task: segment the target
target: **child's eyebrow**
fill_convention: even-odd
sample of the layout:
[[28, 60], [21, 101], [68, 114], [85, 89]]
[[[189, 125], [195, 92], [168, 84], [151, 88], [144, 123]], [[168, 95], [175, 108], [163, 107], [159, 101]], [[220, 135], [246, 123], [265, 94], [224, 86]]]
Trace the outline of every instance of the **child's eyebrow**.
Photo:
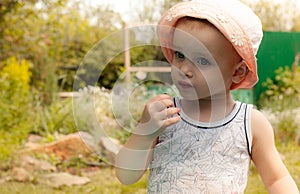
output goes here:
[[191, 54], [196, 55], [207, 55], [211, 56], [212, 55], [210, 51], [202, 44], [200, 44], [195, 48], [191, 49], [187, 48], [189, 47], [185, 48], [175, 43], [173, 43], [172, 48], [169, 48], [173, 50], [185, 51]]
[[173, 44], [171, 49], [176, 50], [181, 50], [183, 49], [179, 46], [175, 44]]
[[212, 58], [212, 54], [210, 52], [206, 51], [196, 51], [191, 54], [193, 54], [199, 56], [203, 56], [207, 58]]
[[187, 47], [183, 47], [182, 45], [178, 45], [178, 43], [174, 42], [171, 49], [174, 51], [179, 51], [183, 53], [186, 57], [191, 59], [196, 57], [203, 57], [211, 61], [214, 61], [213, 55], [212, 54], [203, 44], [199, 43], [198, 45], [198, 49], [190, 49]]
[[173, 47], [173, 50], [182, 52], [184, 54], [191, 57], [197, 57], [202, 56], [200, 57], [212, 58], [212, 54], [209, 51], [205, 50], [199, 50], [201, 51], [194, 50], [190, 50], [182, 49], [179, 47]]

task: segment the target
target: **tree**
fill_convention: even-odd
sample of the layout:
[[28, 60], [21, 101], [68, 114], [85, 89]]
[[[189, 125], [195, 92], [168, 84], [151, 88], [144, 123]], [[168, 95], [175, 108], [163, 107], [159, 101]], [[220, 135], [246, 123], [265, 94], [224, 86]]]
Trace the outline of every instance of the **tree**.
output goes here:
[[0, 18], [0, 49], [1, 47], [0, 62], [12, 56], [21, 59], [26, 59], [32, 62], [33, 66], [31, 68], [32, 73], [31, 85], [35, 88], [41, 91], [41, 97], [46, 104], [49, 104], [57, 94], [58, 88], [58, 83], [63, 84], [62, 88], [65, 90], [72, 90], [74, 72], [71, 73], [62, 69], [64, 66], [76, 68], [81, 62], [86, 54], [93, 46], [98, 41], [117, 28], [114, 24], [120, 17], [115, 13], [107, 8], [103, 9], [101, 7], [95, 8], [89, 8], [86, 12], [98, 14], [93, 16], [98, 18], [98, 23], [93, 23], [90, 19], [90, 15], [85, 14], [81, 7], [82, 1], [60, 0], [47, 1], [41, 0], [22, 1], [20, 0], [6, 0], [0, 2]]
[[138, 18], [137, 20], [145, 22], [151, 22], [155, 23], [159, 20], [163, 13], [177, 3], [185, 1], [188, 1], [186, 0], [145, 0], [141, 0], [141, 4], [145, 6], [141, 7], [133, 8], [131, 9], [134, 10], [137, 12]]
[[252, 8], [255, 13], [259, 16], [261, 20], [263, 25], [263, 29], [266, 31], [300, 31], [299, 23], [300, 23], [299, 19], [300, 17], [300, 10], [299, 6], [296, 1], [288, 0], [275, 1], [273, 0], [263, 0], [255, 1], [245, 0], [241, 0], [244, 2]]

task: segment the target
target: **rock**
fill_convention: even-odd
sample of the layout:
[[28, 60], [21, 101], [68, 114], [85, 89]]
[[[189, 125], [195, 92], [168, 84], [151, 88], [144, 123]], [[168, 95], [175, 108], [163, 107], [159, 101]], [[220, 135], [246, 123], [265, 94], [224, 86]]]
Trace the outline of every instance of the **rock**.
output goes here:
[[[113, 164], [116, 155], [121, 148], [121, 145], [119, 141], [115, 139], [110, 137], [102, 136], [97, 137], [90, 134], [86, 132], [81, 131], [81, 132], [68, 135], [64, 136], [59, 140], [52, 143], [47, 144], [43, 145], [39, 145], [38, 147], [29, 148], [21, 151], [21, 154], [26, 155], [34, 153], [53, 155], [53, 154], [62, 161], [81, 157], [87, 157], [94, 153], [98, 154], [102, 158], [106, 158], [102, 161], [106, 161], [110, 164]], [[38, 166], [49, 166], [49, 169], [39, 169], [42, 170], [50, 170], [56, 171], [47, 164], [39, 164], [40, 162], [29, 158], [30, 161], [26, 163], [31, 163], [31, 165]], [[37, 165], [34, 163], [38, 163]]]
[[39, 135], [33, 134], [29, 134], [28, 139], [27, 137], [27, 142], [34, 143], [40, 143], [42, 141], [43, 137]]
[[17, 181], [22, 182], [32, 181], [33, 180], [33, 176], [23, 168], [18, 167], [14, 167], [12, 170], [12, 174], [13, 180]]
[[121, 145], [119, 141], [113, 138], [109, 137], [101, 137], [100, 145], [103, 146], [104, 149], [109, 151], [110, 152], [114, 154], [117, 154], [121, 148]]
[[108, 137], [101, 137], [99, 144], [99, 145], [101, 148], [101, 155], [106, 158], [106, 161], [114, 165], [115, 157], [121, 148], [121, 145], [119, 141], [115, 139]]
[[38, 148], [40, 145], [41, 144], [29, 142], [26, 142], [24, 146], [25, 148], [30, 149]]
[[9, 181], [11, 181], [11, 177], [9, 176], [5, 177], [0, 179], [0, 185], [5, 183]]
[[27, 148], [37, 148], [40, 144], [41, 140], [42, 142], [42, 137], [38, 135], [34, 134], [30, 134], [27, 139], [27, 143], [26, 141], [25, 146]]
[[90, 179], [86, 177], [83, 177], [72, 175], [68, 173], [63, 172], [61, 173], [55, 173], [40, 175], [40, 176], [37, 181], [37, 182], [41, 184], [45, 184], [52, 187], [57, 188], [63, 186], [83, 185], [90, 182]]
[[115, 157], [121, 148], [122, 146], [119, 140], [110, 137], [104, 136], [100, 136], [98, 142], [95, 142], [95, 139], [88, 133], [84, 132], [80, 132], [81, 137], [85, 140], [84, 141], [90, 149], [91, 151], [95, 153], [104, 161], [109, 165], [114, 164], [115, 158]]
[[26, 149], [21, 151], [20, 153], [22, 154], [37, 153], [44, 153], [50, 155], [54, 154], [56, 156], [61, 160], [67, 160], [72, 158], [76, 158], [79, 156], [88, 156], [92, 153], [91, 152], [90, 150], [82, 140], [79, 134], [80, 133], [72, 133], [74, 134], [67, 135], [63, 137], [59, 140], [52, 143], [47, 144], [38, 146], [38, 147]]
[[22, 156], [21, 155], [20, 167], [21, 167], [27, 170], [28, 171], [32, 171], [30, 172], [36, 171], [40, 171], [53, 172], [57, 171], [57, 168], [53, 165], [46, 161], [36, 159], [36, 158], [26, 155]]

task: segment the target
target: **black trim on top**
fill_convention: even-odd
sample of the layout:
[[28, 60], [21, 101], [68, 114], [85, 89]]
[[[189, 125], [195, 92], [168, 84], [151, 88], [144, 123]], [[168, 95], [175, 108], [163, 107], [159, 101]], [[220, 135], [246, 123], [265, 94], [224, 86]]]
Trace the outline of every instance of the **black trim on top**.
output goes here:
[[[203, 129], [211, 129], [225, 126], [226, 125], [232, 121], [237, 115], [241, 109], [242, 105], [245, 104], [246, 108], [245, 106], [244, 123], [244, 130], [246, 138], [247, 148], [248, 153], [251, 159], [252, 157], [250, 149], [250, 145], [247, 131], [247, 111], [249, 106], [247, 104], [243, 103], [241, 103], [239, 108], [235, 115], [234, 115], [232, 119], [231, 119], [227, 122], [221, 125], [212, 127], [204, 127], [197, 125], [193, 124], [189, 122], [183, 118], [181, 118], [182, 120], [190, 125], [193, 125], [191, 126]], [[176, 107], [177, 107], [176, 101], [174, 97], [173, 99], [175, 108]], [[180, 113], [177, 114], [180, 116]], [[251, 130], [250, 128], [249, 130]]]
[[[235, 115], [228, 121], [225, 123], [221, 125], [210, 127], [205, 127], [193, 124], [181, 117], [182, 120], [192, 126], [195, 127], [203, 129], [212, 129], [221, 127], [225, 126], [233, 120], [235, 119], [235, 118], [239, 112], [243, 104], [244, 103], [241, 103], [239, 108]], [[173, 98], [175, 108], [176, 107], [177, 107], [175, 98]], [[180, 116], [180, 113], [177, 114]], [[247, 139], [247, 142], [249, 145], [248, 141]]]
[[[247, 145], [247, 150], [250, 157], [251, 158], [252, 158], [250, 149], [250, 145], [247, 131], [247, 110], [248, 108], [247, 104], [246, 103], [244, 118], [244, 127], [246, 139]], [[252, 129], [248, 129], [249, 130], [250, 130]]]

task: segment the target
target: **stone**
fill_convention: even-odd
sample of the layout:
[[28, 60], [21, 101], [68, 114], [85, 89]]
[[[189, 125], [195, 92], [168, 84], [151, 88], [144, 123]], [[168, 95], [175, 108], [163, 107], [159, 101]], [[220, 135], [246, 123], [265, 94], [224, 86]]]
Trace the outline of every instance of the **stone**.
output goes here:
[[27, 142], [25, 143], [25, 147], [28, 148], [37, 148], [40, 144], [40, 143], [42, 140], [43, 139], [42, 136], [41, 136], [34, 134], [29, 134], [28, 139], [27, 137]]
[[46, 161], [40, 160], [35, 158], [31, 156], [26, 155], [22, 155], [20, 159], [20, 166], [28, 171], [40, 171], [49, 172], [53, 172], [57, 171], [57, 168], [53, 165]]
[[122, 146], [121, 145], [119, 141], [113, 138], [109, 137], [101, 137], [101, 141], [100, 142], [104, 149], [105, 149], [111, 152], [116, 155], [118, 153]]
[[0, 185], [12, 180], [13, 179], [9, 176], [5, 177], [0, 179]]
[[[97, 137], [100, 140], [95, 139], [96, 137], [86, 132], [80, 131], [82, 132], [75, 133], [62, 137], [61, 139], [49, 144], [40, 145], [36, 147], [26, 149], [21, 151], [21, 155], [40, 154], [46, 154], [50, 156], [54, 155], [62, 161], [77, 158], [87, 157], [92, 155], [93, 153], [98, 155], [103, 161], [107, 161], [110, 165], [114, 163], [115, 157], [121, 148], [122, 147], [119, 141], [113, 138], [105, 136], [101, 136]], [[28, 163], [35, 166], [43, 166], [48, 169], [38, 169], [43, 170], [55, 171], [55, 169], [48, 164], [44, 163], [45, 164], [38, 164], [41, 162], [35, 160], [31, 158]]]
[[39, 135], [33, 134], [29, 134], [27, 140], [27, 142], [36, 143], [40, 143], [42, 141], [43, 137]]
[[21, 182], [26, 182], [31, 181], [33, 180], [33, 176], [23, 168], [18, 167], [14, 167], [12, 170], [12, 176], [13, 180]]
[[53, 173], [40, 175], [37, 180], [37, 182], [41, 184], [45, 184], [52, 187], [57, 188], [61, 187], [62, 186], [67, 186], [80, 185], [84, 185], [90, 182], [90, 179], [86, 177], [82, 177], [70, 174], [65, 172], [60, 172], [62, 173]]
[[21, 151], [20, 154], [30, 154], [35, 153], [52, 155], [53, 154], [61, 160], [61, 161], [79, 157], [88, 156], [92, 153], [85, 143], [84, 143], [79, 134], [80, 133], [74, 133], [65, 136], [61, 138], [61, 139], [51, 143], [47, 144], [41, 145], [37, 147], [26, 149]]
[[27, 142], [26, 142], [24, 146], [25, 148], [30, 149], [38, 148], [40, 145], [39, 143]]
[[112, 164], [114, 164], [115, 160], [115, 157], [121, 148], [121, 145], [119, 141], [113, 138], [109, 137], [101, 137], [99, 144], [99, 145], [101, 148], [101, 154], [104, 158], [105, 156], [106, 161]]

